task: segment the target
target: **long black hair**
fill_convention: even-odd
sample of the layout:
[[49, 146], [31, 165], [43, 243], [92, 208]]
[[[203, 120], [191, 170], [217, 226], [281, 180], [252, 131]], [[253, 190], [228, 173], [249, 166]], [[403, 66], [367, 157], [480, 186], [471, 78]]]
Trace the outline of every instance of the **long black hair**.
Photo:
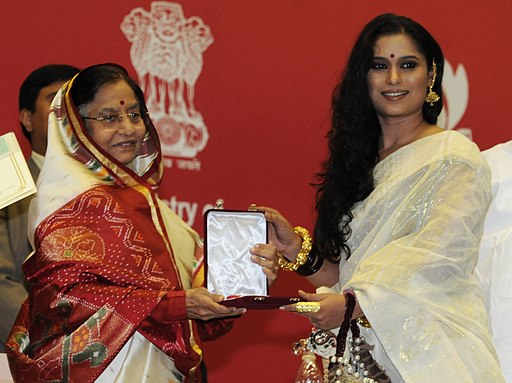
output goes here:
[[416, 44], [417, 48], [425, 57], [430, 71], [434, 59], [437, 66], [437, 77], [432, 89], [441, 97], [439, 101], [432, 106], [425, 102], [423, 106], [423, 117], [431, 124], [435, 124], [443, 105], [441, 84], [444, 68], [444, 57], [440, 46], [425, 28], [409, 18], [392, 14], [384, 14], [374, 18], [362, 30], [351, 52], [341, 81], [334, 89], [332, 101], [332, 126], [327, 135], [329, 154], [317, 176], [316, 208], [318, 216], [315, 226], [314, 235], [316, 249], [321, 256], [333, 262], [338, 262], [343, 254], [348, 258], [352, 252], [346, 243], [351, 234], [350, 222], [353, 218], [352, 209], [355, 203], [366, 198], [374, 188], [373, 170], [379, 159], [378, 155], [381, 127], [369, 95], [367, 76], [373, 62], [375, 44], [378, 38], [388, 35], [404, 34], [410, 37]]

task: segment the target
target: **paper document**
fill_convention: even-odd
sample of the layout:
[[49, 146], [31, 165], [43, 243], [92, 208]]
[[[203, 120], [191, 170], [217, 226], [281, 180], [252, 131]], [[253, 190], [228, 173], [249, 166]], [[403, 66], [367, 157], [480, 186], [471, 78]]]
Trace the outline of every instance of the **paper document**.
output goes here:
[[15, 135], [12, 131], [0, 136], [0, 209], [28, 196], [36, 192], [36, 188], [32, 177], [25, 159]]

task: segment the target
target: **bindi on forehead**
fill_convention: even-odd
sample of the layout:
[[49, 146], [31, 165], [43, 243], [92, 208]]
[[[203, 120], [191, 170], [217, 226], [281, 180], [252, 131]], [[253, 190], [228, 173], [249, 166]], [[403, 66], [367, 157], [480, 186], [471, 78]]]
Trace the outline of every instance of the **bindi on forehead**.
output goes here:
[[393, 54], [392, 52], [390, 55], [390, 58], [394, 58], [395, 56], [394, 52]]
[[125, 103], [125, 101], [124, 100], [120, 100], [120, 105], [124, 105]]

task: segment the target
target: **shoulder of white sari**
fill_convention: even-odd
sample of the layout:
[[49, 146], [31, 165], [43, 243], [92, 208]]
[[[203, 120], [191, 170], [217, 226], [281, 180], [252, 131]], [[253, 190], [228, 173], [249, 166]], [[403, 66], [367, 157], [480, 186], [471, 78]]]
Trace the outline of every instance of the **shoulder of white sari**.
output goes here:
[[477, 145], [459, 132], [451, 130], [447, 130], [417, 140], [401, 148], [378, 163], [375, 169], [379, 171], [401, 164], [405, 164], [409, 167], [424, 167], [425, 165], [437, 163], [440, 161], [452, 160], [456, 159], [477, 165], [486, 165], [483, 157]]

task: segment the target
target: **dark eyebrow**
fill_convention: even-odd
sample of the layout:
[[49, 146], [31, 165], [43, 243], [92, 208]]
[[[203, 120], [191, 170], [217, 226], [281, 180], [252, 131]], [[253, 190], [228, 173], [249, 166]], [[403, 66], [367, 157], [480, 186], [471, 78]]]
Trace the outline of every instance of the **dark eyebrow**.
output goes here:
[[[400, 60], [406, 60], [411, 59], [420, 60], [419, 57], [418, 57], [414, 55], [408, 55], [404, 56], [401, 56], [397, 58]], [[383, 56], [374, 56], [373, 59], [376, 60], [380, 60], [389, 61], [389, 59], [387, 57]]]
[[107, 108], [103, 108], [98, 112], [101, 113], [106, 113], [104, 112], [111, 113], [118, 113], [118, 109], [114, 108], [110, 108], [106, 107]]
[[420, 58], [414, 55], [406, 55], [408, 56], [403, 56], [399, 57], [400, 60], [404, 60], [411, 59], [420, 60]]
[[47, 100], [52, 101], [55, 96], [56, 96], [57, 92], [51, 92], [53, 93], [49, 93], [46, 97]]
[[[99, 113], [110, 113], [115, 114], [120, 113], [119, 108], [111, 107], [105, 107], [100, 110]], [[138, 109], [140, 108], [140, 104], [139, 102], [135, 102], [126, 109], [129, 110]]]

